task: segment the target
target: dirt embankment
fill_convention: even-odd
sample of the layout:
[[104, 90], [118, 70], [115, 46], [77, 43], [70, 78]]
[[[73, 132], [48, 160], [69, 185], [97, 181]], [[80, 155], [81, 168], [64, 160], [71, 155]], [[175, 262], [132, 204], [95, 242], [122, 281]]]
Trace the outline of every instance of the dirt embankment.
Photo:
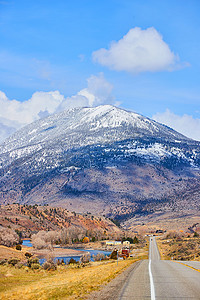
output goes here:
[[23, 251], [19, 251], [13, 248], [8, 247], [1, 245], [0, 246], [0, 260], [7, 259], [15, 258], [20, 259], [24, 259], [25, 257], [24, 253]]

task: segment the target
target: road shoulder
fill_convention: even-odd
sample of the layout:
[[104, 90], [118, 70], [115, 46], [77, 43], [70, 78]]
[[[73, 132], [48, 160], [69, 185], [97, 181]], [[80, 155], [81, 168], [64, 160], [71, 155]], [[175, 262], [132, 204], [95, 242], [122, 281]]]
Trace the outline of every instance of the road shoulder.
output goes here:
[[138, 261], [134, 263], [119, 275], [111, 281], [105, 286], [102, 286], [102, 288], [100, 290], [90, 293], [86, 299], [89, 300], [94, 300], [92, 299], [99, 300], [114, 300], [118, 299], [119, 296], [122, 290], [133, 270], [134, 270], [140, 265], [141, 261]]

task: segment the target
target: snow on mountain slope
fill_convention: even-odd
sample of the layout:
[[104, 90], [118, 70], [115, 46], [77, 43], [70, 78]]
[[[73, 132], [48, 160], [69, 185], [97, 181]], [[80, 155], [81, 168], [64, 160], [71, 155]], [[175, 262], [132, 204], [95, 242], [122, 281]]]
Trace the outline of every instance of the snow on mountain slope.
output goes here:
[[[11, 203], [15, 202], [26, 203], [53, 203], [72, 206], [79, 211], [82, 205], [82, 211], [88, 211], [91, 206], [95, 210], [106, 209], [108, 215], [132, 214], [139, 210], [143, 211], [143, 205], [149, 210], [149, 200], [155, 207], [158, 200], [167, 202], [174, 200], [180, 192], [180, 185], [185, 192], [194, 183], [199, 192], [200, 143], [192, 140], [167, 127], [141, 115], [108, 105], [92, 108], [74, 108], [48, 117], [35, 122], [21, 129], [6, 140], [0, 147], [0, 203]], [[196, 205], [200, 202], [198, 196], [195, 201]]]
[[154, 121], [135, 113], [126, 111], [109, 105], [105, 105], [92, 108], [78, 108], [67, 110], [61, 113], [52, 115], [44, 119], [35, 122], [25, 127], [18, 131], [6, 140], [0, 147], [0, 154], [24, 147], [31, 147], [30, 151], [37, 150], [45, 144], [49, 144], [57, 142], [57, 140], [64, 143], [67, 148], [75, 146], [84, 146], [88, 144], [103, 143], [121, 140], [128, 138], [140, 137], [144, 136], [166, 138], [164, 139], [188, 140], [187, 138], [171, 129]]
[[[26, 169], [33, 173], [37, 173], [58, 168], [64, 168], [65, 170], [73, 166], [81, 167], [85, 164], [86, 166], [93, 161], [93, 165], [102, 165], [102, 161], [107, 162], [108, 165], [114, 160], [131, 160], [136, 159], [159, 163], [165, 163], [165, 161], [171, 159], [169, 164], [176, 165], [181, 161], [194, 167], [198, 165], [199, 157], [199, 144], [187, 138], [175, 131], [163, 125], [142, 116], [136, 113], [127, 111], [110, 105], [105, 105], [92, 108], [76, 108], [52, 115], [44, 119], [35, 122], [25, 127], [18, 131], [5, 141], [0, 147], [0, 169], [4, 169], [6, 166], [19, 164], [21, 168]], [[20, 163], [19, 159], [24, 161]]]

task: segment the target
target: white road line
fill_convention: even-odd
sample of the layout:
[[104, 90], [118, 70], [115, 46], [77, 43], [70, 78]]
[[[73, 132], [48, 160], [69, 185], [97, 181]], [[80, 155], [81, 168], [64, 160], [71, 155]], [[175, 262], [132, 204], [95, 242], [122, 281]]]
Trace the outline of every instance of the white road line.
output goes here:
[[149, 254], [149, 270], [150, 284], [151, 296], [151, 300], [155, 300], [156, 299], [155, 296], [155, 289], [153, 279], [151, 268], [151, 254], [152, 240], [150, 241]]
[[155, 296], [155, 290], [154, 285], [153, 278], [151, 270], [151, 258], [149, 261], [149, 272], [150, 282], [151, 296], [151, 300], [155, 300], [156, 299]]

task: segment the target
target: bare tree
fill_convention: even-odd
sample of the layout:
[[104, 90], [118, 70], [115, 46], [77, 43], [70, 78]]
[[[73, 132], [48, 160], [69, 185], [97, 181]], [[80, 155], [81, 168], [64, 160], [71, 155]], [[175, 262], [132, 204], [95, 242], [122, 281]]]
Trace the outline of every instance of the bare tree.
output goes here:
[[86, 231], [77, 226], [70, 226], [67, 230], [68, 232], [68, 236], [70, 241], [74, 240], [76, 239], [77, 241], [82, 239], [85, 236], [86, 232]]
[[0, 226], [0, 244], [3, 245], [10, 247], [17, 244], [18, 242], [19, 244], [19, 237], [15, 231], [11, 229], [3, 227], [4, 226]]
[[37, 249], [41, 249], [48, 248], [49, 245], [41, 238], [36, 236], [37, 235], [33, 235], [32, 239], [32, 243], [33, 247]]
[[52, 248], [54, 243], [60, 238], [60, 233], [55, 231], [49, 231], [47, 232], [43, 231], [39, 231], [38, 233], [33, 235], [32, 237], [32, 241], [33, 247], [37, 249], [48, 248]]
[[60, 235], [60, 239], [62, 244], [64, 245], [69, 243], [69, 237], [68, 232], [66, 228], [65, 228], [61, 230]]

